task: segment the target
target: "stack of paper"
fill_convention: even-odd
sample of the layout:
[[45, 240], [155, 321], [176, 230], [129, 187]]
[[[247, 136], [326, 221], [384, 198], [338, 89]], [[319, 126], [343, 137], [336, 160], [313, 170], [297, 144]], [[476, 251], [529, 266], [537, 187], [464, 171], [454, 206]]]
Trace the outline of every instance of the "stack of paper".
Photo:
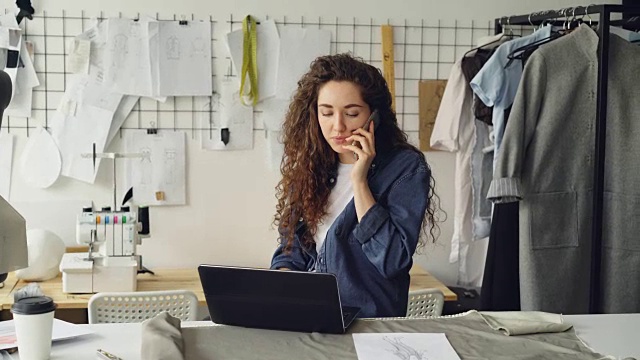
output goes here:
[[148, 18], [134, 19], [113, 18], [96, 24], [68, 43], [68, 69], [74, 74], [67, 85], [65, 93], [51, 121], [51, 130], [62, 157], [62, 175], [90, 183], [94, 182], [101, 162], [98, 158], [94, 163], [91, 159], [83, 158], [82, 154], [92, 153], [94, 146], [97, 153], [105, 151], [131, 112], [141, 96], [149, 97], [164, 102], [167, 96], [208, 96], [212, 95], [211, 44], [211, 22], [193, 21], [159, 21]]
[[212, 92], [212, 73], [211, 26], [209, 22], [197, 21], [159, 21], [147, 18], [137, 20], [119, 19], [108, 19], [108, 30], [106, 38], [105, 69], [108, 86], [122, 94], [157, 98], [163, 100], [168, 96], [210, 96]]
[[[106, 44], [107, 24], [103, 22], [89, 29], [74, 39], [74, 44], [89, 41], [89, 50], [87, 54], [86, 45], [77, 45], [74, 49], [85, 48], [75, 53], [73, 63], [77, 65], [79, 72], [71, 77], [65, 93], [51, 121], [51, 127], [52, 135], [60, 151], [62, 162], [62, 175], [93, 184], [100, 164], [100, 159], [96, 159], [95, 167], [92, 159], [82, 158], [83, 153], [92, 153], [94, 144], [97, 152], [104, 152], [107, 146], [113, 121], [123, 121], [128, 116], [128, 112], [120, 119], [115, 117], [123, 98], [123, 94], [113, 89], [107, 84], [102, 66], [104, 62], [102, 58]], [[88, 73], [82, 73], [86, 67], [88, 61]], [[88, 55], [89, 60], [81, 58]]]
[[[52, 331], [52, 340], [55, 341], [74, 338], [87, 335], [94, 333], [93, 332], [83, 327], [57, 319], [54, 319]], [[0, 350], [15, 348], [17, 348], [17, 341], [15, 329], [14, 320], [9, 320], [0, 322]]]

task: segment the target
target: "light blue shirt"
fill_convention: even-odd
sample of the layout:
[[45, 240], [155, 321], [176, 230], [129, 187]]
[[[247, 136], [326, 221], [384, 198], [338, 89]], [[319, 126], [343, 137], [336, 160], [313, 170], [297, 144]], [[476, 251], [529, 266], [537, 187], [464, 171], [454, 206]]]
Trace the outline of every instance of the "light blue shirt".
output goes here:
[[512, 105], [522, 76], [523, 69], [521, 60], [513, 60], [508, 67], [506, 66], [509, 61], [508, 56], [515, 50], [521, 47], [543, 39], [548, 38], [551, 34], [552, 26], [547, 26], [530, 35], [514, 39], [499, 46], [496, 51], [478, 73], [471, 81], [470, 85], [474, 92], [487, 107], [493, 106], [493, 117], [492, 117], [494, 136], [494, 168], [504, 132], [505, 124], [504, 112]]

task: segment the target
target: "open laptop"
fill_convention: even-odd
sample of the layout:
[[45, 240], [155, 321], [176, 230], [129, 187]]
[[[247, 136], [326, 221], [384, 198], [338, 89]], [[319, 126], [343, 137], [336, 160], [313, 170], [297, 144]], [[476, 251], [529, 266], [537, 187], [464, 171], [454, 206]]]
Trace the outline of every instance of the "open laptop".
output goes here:
[[354, 307], [342, 307], [340, 300], [336, 277], [332, 274], [308, 272], [287, 271], [208, 265], [199, 265], [198, 271], [212, 321], [218, 324], [289, 331], [331, 333], [343, 334], [361, 309]]

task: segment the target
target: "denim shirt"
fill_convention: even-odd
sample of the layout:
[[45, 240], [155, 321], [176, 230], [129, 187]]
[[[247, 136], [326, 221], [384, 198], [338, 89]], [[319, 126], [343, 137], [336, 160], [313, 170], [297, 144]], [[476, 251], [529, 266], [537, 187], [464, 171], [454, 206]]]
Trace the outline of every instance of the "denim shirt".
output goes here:
[[368, 183], [376, 202], [358, 222], [353, 198], [329, 229], [323, 244], [318, 254], [314, 246], [305, 246], [299, 241], [306, 230], [303, 218], [296, 225], [295, 239], [291, 253], [284, 253], [282, 243], [274, 253], [271, 264], [272, 269], [284, 267], [299, 271], [314, 271], [334, 274], [337, 278], [342, 305], [360, 307], [359, 317], [390, 317], [405, 316], [407, 304], [410, 279], [409, 271], [413, 263], [412, 257], [416, 249], [428, 201], [431, 170], [420, 154], [411, 150], [403, 149], [393, 151], [385, 156], [376, 156], [368, 173]]

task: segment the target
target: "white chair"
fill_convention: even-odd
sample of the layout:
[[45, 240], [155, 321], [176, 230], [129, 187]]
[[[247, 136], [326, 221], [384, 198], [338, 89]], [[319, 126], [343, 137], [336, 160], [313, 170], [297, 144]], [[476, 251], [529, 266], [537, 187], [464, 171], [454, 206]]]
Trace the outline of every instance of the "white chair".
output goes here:
[[432, 288], [428, 289], [423, 289], [409, 292], [409, 298], [408, 300], [406, 318], [421, 318], [441, 316], [444, 303], [444, 294], [439, 289]]
[[138, 323], [151, 318], [162, 312], [166, 311], [173, 316], [184, 321], [192, 321], [197, 320], [198, 301], [197, 297], [193, 292], [184, 290], [173, 290], [171, 291], [127, 292], [111, 292], [97, 293], [90, 298], [88, 305], [88, 316], [89, 324], [112, 323]]

